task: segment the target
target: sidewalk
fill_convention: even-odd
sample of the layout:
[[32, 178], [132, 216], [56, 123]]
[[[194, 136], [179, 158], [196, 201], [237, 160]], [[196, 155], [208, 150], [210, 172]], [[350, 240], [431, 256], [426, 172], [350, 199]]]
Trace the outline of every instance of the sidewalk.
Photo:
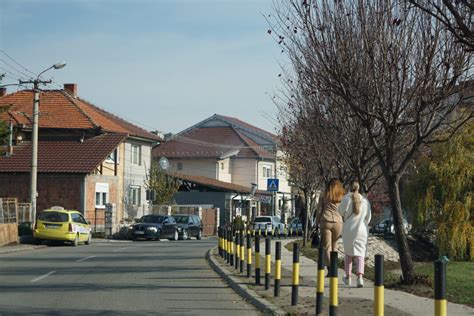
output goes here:
[[[273, 278], [269, 290], [264, 290], [263, 284], [264, 280], [262, 270], [262, 286], [256, 286], [253, 267], [251, 279], [246, 278], [246, 269], [242, 275], [234, 267], [229, 267], [217, 253], [217, 248], [211, 253], [210, 258], [218, 267], [230, 280], [226, 280], [232, 286], [238, 288], [238, 292], [246, 291], [248, 296], [250, 293], [271, 306], [276, 306], [287, 313], [301, 315], [315, 315], [316, 282], [317, 264], [312, 260], [300, 255], [300, 280], [298, 306], [291, 306], [292, 252], [283, 247], [294, 240], [281, 240], [282, 246], [282, 266], [281, 295], [275, 299], [274, 295]], [[373, 315], [374, 290], [372, 281], [364, 279], [364, 288], [348, 287], [342, 282], [343, 270], [339, 268], [338, 275], [339, 279], [338, 286], [338, 315]], [[399, 291], [385, 289], [385, 315], [434, 315], [434, 300]], [[447, 307], [449, 315], [474, 315], [474, 309], [463, 305], [448, 303]], [[323, 310], [323, 314], [328, 314], [329, 286], [329, 281], [326, 277]], [[272, 240], [272, 264], [274, 263], [275, 242], [279, 240]], [[264, 242], [260, 245], [261, 255], [265, 252]], [[353, 275], [352, 285], [357, 284]], [[274, 265], [272, 265], [272, 277], [274, 272]], [[261, 261], [262, 268], [264, 261], [262, 256]]]
[[[400, 291], [385, 289], [384, 297], [385, 299], [385, 308], [392, 307], [400, 310], [407, 315], [434, 315], [434, 300], [427, 298], [416, 296], [412, 294]], [[339, 292], [338, 293], [340, 304], [346, 299], [358, 299], [371, 301], [371, 306], [370, 313], [373, 313], [374, 286], [372, 281], [364, 279], [364, 288], [358, 288], [353, 286], [357, 283], [354, 274], [352, 278], [353, 287], [349, 288], [341, 281], [344, 274], [344, 269], [339, 269], [338, 274], [339, 280], [338, 284]], [[300, 277], [304, 279], [309, 279], [311, 284], [311, 288], [304, 287], [299, 290], [299, 296], [306, 297], [315, 298], [316, 276], [317, 265], [314, 261], [303, 256], [300, 256]], [[448, 302], [447, 307], [449, 315], [474, 315], [474, 309], [467, 306]], [[292, 253], [283, 246], [291, 242], [291, 240], [282, 240], [282, 267], [289, 270], [292, 270]], [[329, 297], [329, 290], [328, 279], [325, 279], [325, 297]], [[272, 248], [274, 249], [275, 241], [272, 241]]]

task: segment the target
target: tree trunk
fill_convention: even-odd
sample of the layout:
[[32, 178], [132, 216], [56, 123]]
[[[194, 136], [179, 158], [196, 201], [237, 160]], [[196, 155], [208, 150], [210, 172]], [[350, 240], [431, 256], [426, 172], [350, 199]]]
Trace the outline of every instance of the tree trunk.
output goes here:
[[304, 190], [305, 206], [303, 216], [303, 239], [303, 247], [306, 247], [306, 244], [308, 233], [308, 210], [309, 205], [308, 200], [308, 194], [307, 190]]
[[399, 180], [397, 176], [393, 176], [387, 179], [389, 192], [390, 201], [392, 206], [392, 214], [394, 225], [396, 242], [400, 258], [400, 263], [401, 265], [403, 282], [407, 284], [412, 284], [414, 280], [414, 274], [413, 263], [410, 250], [408, 244], [407, 237], [404, 231], [403, 226], [403, 215], [399, 187]]

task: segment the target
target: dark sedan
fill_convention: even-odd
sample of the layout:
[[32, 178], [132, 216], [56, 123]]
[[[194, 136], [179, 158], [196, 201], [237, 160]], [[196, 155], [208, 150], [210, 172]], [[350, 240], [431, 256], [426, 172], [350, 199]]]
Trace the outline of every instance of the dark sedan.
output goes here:
[[179, 238], [185, 240], [195, 236], [198, 240], [202, 238], [202, 231], [203, 227], [201, 219], [198, 215], [173, 215], [176, 221], [178, 226]]
[[172, 216], [162, 215], [144, 215], [139, 221], [139, 222], [131, 227], [130, 235], [133, 240], [138, 239], [144, 239], [151, 240], [162, 239], [166, 238], [174, 240], [178, 240], [178, 229], [177, 224], [175, 220]]

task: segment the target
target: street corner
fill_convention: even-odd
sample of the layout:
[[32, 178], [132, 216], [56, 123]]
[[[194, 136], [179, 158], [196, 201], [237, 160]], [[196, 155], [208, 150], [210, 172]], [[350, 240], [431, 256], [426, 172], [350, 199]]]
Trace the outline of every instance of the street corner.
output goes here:
[[206, 257], [208, 262], [216, 273], [217, 272], [232, 289], [243, 298], [265, 314], [274, 315], [287, 315], [287, 313], [276, 305], [272, 303], [256, 293], [251, 287], [251, 282], [246, 278], [239, 277], [237, 272], [233, 272], [233, 270], [225, 266], [225, 261], [217, 255], [217, 247], [208, 250]]

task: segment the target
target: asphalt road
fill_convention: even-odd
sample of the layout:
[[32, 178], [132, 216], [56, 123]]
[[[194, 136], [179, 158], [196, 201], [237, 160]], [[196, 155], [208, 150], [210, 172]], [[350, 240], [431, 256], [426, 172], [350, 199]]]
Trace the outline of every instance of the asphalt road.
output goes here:
[[76, 248], [69, 246], [56, 246], [21, 252], [0, 254], [0, 316], [15, 315], [223, 315], [260, 315], [257, 311], [233, 292], [209, 266], [204, 258], [207, 250], [216, 244], [216, 240], [186, 240], [188, 241], [151, 242], [141, 241], [122, 243], [94, 243], [88, 246], [82, 245]]

